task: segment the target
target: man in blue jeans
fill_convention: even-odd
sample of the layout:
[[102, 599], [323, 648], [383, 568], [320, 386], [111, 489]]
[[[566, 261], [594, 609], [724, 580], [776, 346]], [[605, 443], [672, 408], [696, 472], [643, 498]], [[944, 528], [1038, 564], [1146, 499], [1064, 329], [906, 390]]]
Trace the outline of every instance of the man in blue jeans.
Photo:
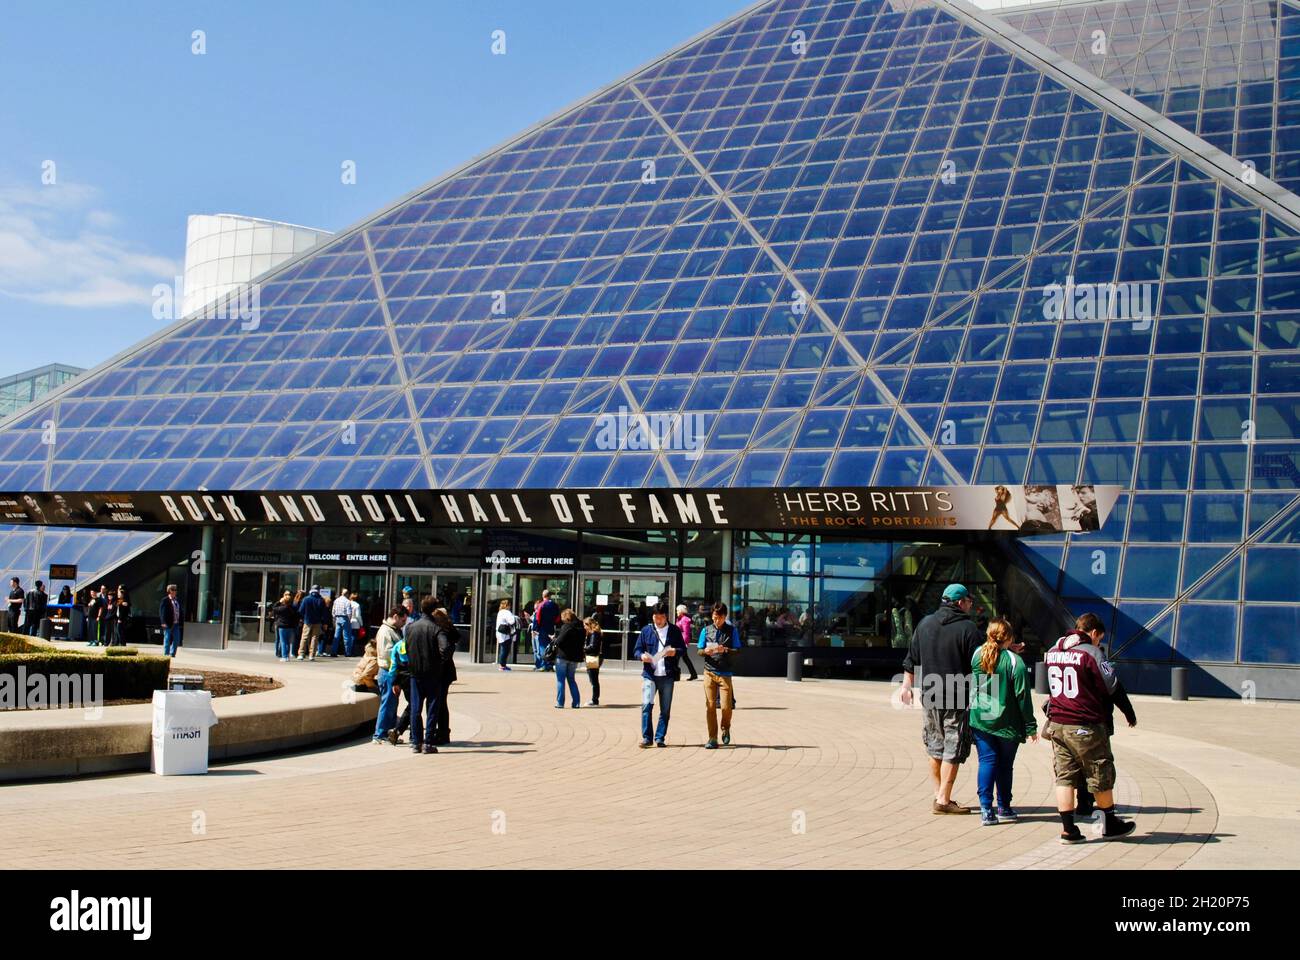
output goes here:
[[[652, 609], [652, 623], [642, 629], [632, 654], [643, 662], [642, 715], [642, 748], [650, 748], [652, 733], [655, 746], [662, 748], [666, 746], [665, 740], [670, 714], [674, 684], [680, 677], [680, 656], [684, 653], [686, 644], [679, 628], [670, 621], [667, 603], [659, 602]], [[659, 699], [660, 716], [657, 727], [653, 727], [653, 710], [656, 693]]]
[[334, 637], [330, 656], [338, 657], [340, 653], [340, 643], [342, 643], [343, 655], [352, 657], [355, 642], [352, 624], [353, 606], [348, 589], [344, 588], [333, 604], [332, 613], [335, 625]]
[[166, 594], [160, 605], [160, 620], [163, 628], [164, 654], [169, 657], [174, 657], [178, 651], [181, 639], [181, 634], [183, 619], [182, 609], [178, 597], [178, 588], [176, 584], [166, 586]]
[[373, 739], [374, 743], [389, 742], [396, 746], [398, 738], [394, 735], [396, 729], [399, 689], [393, 684], [396, 678], [392, 670], [393, 650], [401, 640], [408, 620], [407, 609], [401, 605], [393, 608], [377, 632], [375, 642], [378, 667], [377, 681], [380, 692], [380, 704]]
[[555, 667], [543, 659], [542, 655], [553, 636], [560, 609], [556, 602], [552, 599], [550, 589], [545, 589], [533, 612], [531, 625], [534, 649], [535, 671], [551, 671]]

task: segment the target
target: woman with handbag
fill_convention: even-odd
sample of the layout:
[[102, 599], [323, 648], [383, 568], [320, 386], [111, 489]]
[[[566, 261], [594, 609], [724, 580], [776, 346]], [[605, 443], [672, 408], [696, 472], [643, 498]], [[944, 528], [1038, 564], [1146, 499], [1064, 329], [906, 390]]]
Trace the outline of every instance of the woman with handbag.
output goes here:
[[567, 682], [570, 695], [571, 706], [575, 709], [580, 707], [576, 673], [578, 663], [583, 661], [584, 656], [585, 634], [583, 627], [576, 614], [571, 608], [567, 608], [560, 613], [561, 625], [553, 641], [556, 652], [554, 668], [557, 680], [557, 709], [564, 709], [564, 690]]
[[510, 671], [508, 664], [509, 655], [518, 627], [517, 619], [510, 609], [510, 602], [508, 598], [500, 601], [495, 627], [495, 635], [497, 647], [497, 666], [500, 671]]
[[600, 693], [599, 672], [600, 668], [603, 664], [603, 637], [599, 623], [594, 617], [588, 617], [582, 622], [586, 632], [586, 638], [584, 646], [585, 662], [592, 690], [591, 699], [586, 705], [590, 707], [599, 706]]

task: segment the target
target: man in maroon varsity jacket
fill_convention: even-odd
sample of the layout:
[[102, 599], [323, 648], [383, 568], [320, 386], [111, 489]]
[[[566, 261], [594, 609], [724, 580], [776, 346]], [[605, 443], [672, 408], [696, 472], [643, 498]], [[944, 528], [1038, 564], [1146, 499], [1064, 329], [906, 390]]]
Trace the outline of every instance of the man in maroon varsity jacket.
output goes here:
[[1135, 822], [1121, 820], [1115, 815], [1114, 802], [1115, 767], [1107, 725], [1111, 715], [1111, 698], [1117, 683], [1112, 667], [1104, 659], [1098, 643], [1105, 630], [1096, 615], [1086, 614], [1077, 621], [1076, 629], [1059, 639], [1045, 655], [1050, 692], [1050, 720], [1043, 734], [1053, 742], [1058, 811], [1063, 825], [1061, 843], [1071, 844], [1083, 842], [1085, 838], [1074, 822], [1075, 799], [1074, 784], [1081, 776], [1095, 797], [1096, 807], [1103, 813], [1105, 825], [1100, 839], [1109, 840], [1127, 836], [1135, 830]]

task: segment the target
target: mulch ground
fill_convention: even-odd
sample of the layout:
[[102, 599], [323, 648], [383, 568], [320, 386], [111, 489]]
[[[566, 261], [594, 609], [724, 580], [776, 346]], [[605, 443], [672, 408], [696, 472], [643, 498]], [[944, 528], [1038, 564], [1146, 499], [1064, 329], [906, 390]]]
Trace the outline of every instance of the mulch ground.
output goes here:
[[[186, 676], [201, 676], [205, 679], [202, 689], [211, 692], [214, 699], [222, 697], [252, 694], [280, 688], [283, 684], [267, 676], [233, 673], [201, 669], [186, 669], [182, 674]], [[153, 699], [107, 700], [105, 706], [139, 703], [150, 703]]]

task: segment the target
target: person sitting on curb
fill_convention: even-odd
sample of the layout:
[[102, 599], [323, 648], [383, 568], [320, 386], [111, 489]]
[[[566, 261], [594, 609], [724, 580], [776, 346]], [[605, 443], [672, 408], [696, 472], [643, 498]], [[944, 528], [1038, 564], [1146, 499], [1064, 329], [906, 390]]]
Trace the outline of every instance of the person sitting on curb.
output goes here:
[[354, 669], [352, 677], [355, 691], [360, 692], [379, 692], [379, 687], [377, 681], [379, 666], [377, 658], [377, 651], [374, 641], [366, 641], [363, 655]]

